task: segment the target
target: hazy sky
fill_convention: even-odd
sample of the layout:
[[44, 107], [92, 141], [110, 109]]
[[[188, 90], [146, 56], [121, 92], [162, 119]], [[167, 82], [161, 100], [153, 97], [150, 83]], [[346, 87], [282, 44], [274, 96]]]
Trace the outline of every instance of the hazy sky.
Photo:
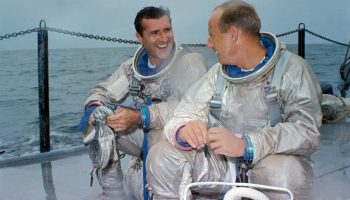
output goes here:
[[[170, 8], [173, 21], [173, 26], [176, 40], [180, 43], [207, 43], [207, 22], [213, 8], [224, 0], [94, 0], [0, 0], [0, 36], [10, 33], [22, 31], [38, 27], [41, 19], [45, 20], [48, 27], [56, 28], [78, 32], [131, 40], [136, 40], [133, 22], [136, 12], [145, 6], [152, 5], [158, 6], [162, 5]], [[256, 9], [262, 20], [262, 30], [278, 34], [297, 29], [299, 23], [304, 23], [307, 29], [326, 37], [344, 43], [348, 43], [350, 39], [350, 0], [248, 0]], [[70, 36], [49, 31], [49, 48], [68, 48], [121, 46], [117, 43], [105, 42]], [[14, 38], [0, 40], [0, 50], [9, 49], [37, 49], [37, 32]], [[306, 33], [306, 43], [323, 43], [326, 42]], [[289, 43], [297, 43], [297, 33], [280, 39]]]

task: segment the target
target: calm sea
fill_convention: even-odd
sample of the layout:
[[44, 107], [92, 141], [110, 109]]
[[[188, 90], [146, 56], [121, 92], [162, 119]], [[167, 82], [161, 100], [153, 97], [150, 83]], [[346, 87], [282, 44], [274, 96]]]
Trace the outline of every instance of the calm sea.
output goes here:
[[[132, 56], [137, 47], [120, 47], [116, 48], [74, 49], [54, 49], [49, 51], [50, 117], [51, 139], [51, 149], [60, 149], [74, 147], [82, 145], [82, 134], [78, 131], [77, 127], [83, 112], [82, 104], [89, 94], [89, 90], [98, 83], [105, 80], [116, 68], [119, 64]], [[38, 75], [37, 50], [14, 50], [10, 51], [0, 51], [0, 152], [6, 151], [0, 155], [0, 160], [5, 158], [16, 157], [38, 153], [39, 149], [38, 101]], [[337, 87], [341, 82], [339, 71], [339, 67], [343, 61], [346, 50], [344, 46], [326, 44], [318, 45], [306, 45], [305, 55], [307, 60], [311, 66], [319, 80], [326, 81], [332, 84], [334, 91], [339, 94]], [[209, 66], [213, 65], [216, 60], [215, 54], [210, 50], [206, 48], [192, 48], [192, 50], [203, 54]], [[297, 52], [297, 45], [287, 45], [292, 52]]]

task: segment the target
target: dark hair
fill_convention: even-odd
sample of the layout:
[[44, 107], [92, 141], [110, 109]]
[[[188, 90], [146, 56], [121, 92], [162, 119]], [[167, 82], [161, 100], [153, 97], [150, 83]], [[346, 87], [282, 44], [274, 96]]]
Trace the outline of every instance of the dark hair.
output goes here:
[[135, 28], [137, 32], [141, 35], [143, 35], [143, 31], [142, 22], [141, 24], [142, 19], [158, 19], [166, 15], [169, 19], [170, 24], [171, 22], [170, 11], [168, 8], [164, 7], [158, 7], [148, 6], [150, 7], [145, 7], [138, 12], [135, 18], [134, 23]]
[[243, 1], [237, 0], [230, 0], [220, 5], [213, 10], [221, 9], [224, 11], [223, 12], [220, 18], [219, 23], [219, 30], [222, 32], [226, 32], [230, 26], [236, 26], [249, 33], [255, 35], [259, 35], [261, 26], [261, 22], [259, 17], [254, 8], [249, 4]]

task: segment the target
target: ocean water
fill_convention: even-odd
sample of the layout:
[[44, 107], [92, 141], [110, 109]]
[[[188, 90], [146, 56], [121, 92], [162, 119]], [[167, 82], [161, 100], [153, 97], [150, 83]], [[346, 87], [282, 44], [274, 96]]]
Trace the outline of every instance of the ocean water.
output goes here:
[[[82, 146], [82, 135], [77, 128], [83, 112], [83, 103], [89, 94], [89, 90], [98, 83], [105, 80], [116, 68], [120, 63], [133, 56], [136, 47], [118, 47], [112, 48], [70, 49], [49, 49], [49, 80], [51, 146], [52, 150]], [[0, 51], [0, 152], [6, 151], [0, 154], [0, 160], [8, 158], [34, 154], [39, 153], [38, 92], [38, 77], [37, 50], [13, 50], [9, 51]], [[344, 59], [346, 48], [342, 46], [330, 44], [313, 44], [306, 45], [305, 56], [319, 80], [331, 83], [336, 94], [340, 95], [337, 88], [341, 82], [339, 68]], [[210, 68], [216, 61], [215, 54], [209, 49], [201, 47], [190, 48], [203, 54]], [[297, 52], [297, 45], [286, 45], [293, 52]]]

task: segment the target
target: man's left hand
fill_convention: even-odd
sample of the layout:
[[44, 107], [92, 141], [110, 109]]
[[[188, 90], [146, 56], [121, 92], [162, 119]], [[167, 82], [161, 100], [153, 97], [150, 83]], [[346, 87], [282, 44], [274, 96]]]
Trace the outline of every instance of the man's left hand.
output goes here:
[[141, 118], [140, 111], [126, 108], [117, 108], [114, 113], [116, 113], [107, 117], [107, 122], [108, 124], [114, 131], [119, 132], [125, 131], [132, 127], [132, 126], [137, 125], [141, 122]]
[[219, 154], [231, 157], [242, 157], [244, 153], [244, 149], [246, 145], [245, 141], [239, 138], [232, 133], [227, 130], [227, 129], [219, 127], [208, 128], [208, 143], [210, 148], [214, 153], [215, 154]]

